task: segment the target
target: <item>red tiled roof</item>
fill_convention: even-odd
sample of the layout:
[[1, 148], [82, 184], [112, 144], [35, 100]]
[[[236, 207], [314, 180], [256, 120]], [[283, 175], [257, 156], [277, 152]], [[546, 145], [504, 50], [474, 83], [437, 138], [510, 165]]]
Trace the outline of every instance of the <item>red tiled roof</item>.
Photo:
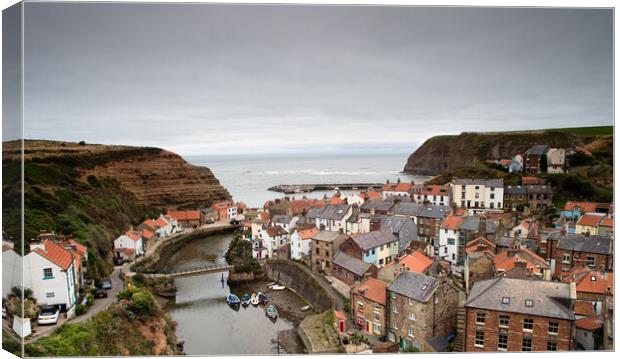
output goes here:
[[201, 216], [201, 215], [200, 211], [196, 210], [186, 210], [182, 211], [168, 211], [167, 215], [179, 221], [196, 220], [200, 220]]
[[387, 283], [383, 281], [371, 277], [367, 277], [365, 281], [358, 285], [355, 289], [360, 295], [374, 302], [382, 305], [386, 305], [386, 293]]
[[604, 215], [585, 214], [581, 216], [577, 222], [578, 225], [595, 227], [599, 225], [600, 222], [604, 219]]
[[536, 185], [541, 183], [540, 179], [538, 177], [530, 176], [523, 176], [522, 179], [522, 185]]
[[37, 248], [33, 251], [52, 262], [60, 267], [64, 270], [67, 270], [73, 261], [73, 257], [72, 253], [58, 244], [46, 239], [43, 243], [45, 249]]
[[243, 202], [237, 202], [236, 207], [239, 209], [243, 209], [247, 208], [247, 205]]
[[303, 240], [310, 239], [316, 235], [319, 231], [319, 229], [315, 227], [310, 229], [304, 230], [299, 230], [298, 233], [299, 237]]
[[3, 244], [2, 247], [2, 252], [4, 252], [10, 249], [12, 249], [12, 247], [11, 246], [7, 244]]
[[232, 204], [228, 201], [220, 201], [222, 202], [217, 202], [212, 205], [211, 208], [216, 209], [214, 210], [226, 209], [230, 207], [231, 205]]
[[132, 248], [115, 248], [114, 247], [113, 252], [122, 253], [124, 253], [128, 255], [131, 255], [136, 251]]
[[585, 266], [574, 267], [571, 272], [567, 273], [563, 278], [563, 281], [567, 283], [574, 281], [576, 284], [576, 288], [577, 292], [601, 294], [607, 294], [607, 290], [609, 287], [609, 292], [613, 294], [614, 288], [614, 277], [613, 272], [608, 272], [602, 273]]
[[408, 271], [418, 273], [424, 273], [428, 267], [432, 265], [433, 261], [429, 258], [419, 251], [416, 251], [412, 253], [404, 256], [399, 259], [399, 264], [407, 269]]
[[565, 206], [564, 210], [568, 211], [572, 211], [577, 205], [580, 208], [581, 212], [596, 212], [596, 203], [592, 202], [584, 202], [572, 201], [568, 201], [565, 205]]
[[329, 203], [329, 204], [334, 205], [344, 204], [344, 199], [343, 201], [340, 197], [334, 196], [330, 198]]
[[346, 321], [347, 319], [347, 317], [345, 313], [346, 312], [340, 311], [335, 310], [334, 312], [336, 317], [340, 319]]
[[611, 217], [606, 217], [601, 221], [602, 222], [598, 225], [601, 226], [612, 228], [614, 227], [614, 219]]
[[141, 235], [139, 232], [131, 231], [132, 230], [125, 232], [125, 235], [134, 241], [137, 241], [141, 239]]
[[146, 229], [143, 229], [141, 232], [141, 236], [147, 239], [152, 239], [154, 235], [154, 233]]
[[603, 322], [600, 318], [596, 317], [590, 317], [581, 319], [575, 321], [575, 326], [578, 328], [590, 331], [593, 331], [599, 329], [603, 327]]
[[574, 313], [577, 315], [581, 315], [590, 317], [596, 315], [594, 307], [592, 302], [588, 301], [576, 301], [575, 304], [574, 309]]
[[382, 189], [385, 193], [385, 191], [394, 192], [410, 192], [412, 187], [412, 184], [408, 182], [397, 182], [395, 183], [388, 183], [384, 184]]
[[267, 228], [267, 232], [270, 237], [273, 237], [287, 234], [286, 230], [284, 230], [284, 228], [279, 225], [275, 226], [271, 226]]
[[526, 262], [526, 268], [530, 269], [534, 273], [540, 273], [539, 267], [548, 267], [545, 260], [525, 247], [521, 247], [517, 253], [510, 255], [509, 250], [505, 250], [497, 254], [494, 259], [496, 271], [501, 270], [506, 272], [514, 268], [517, 264], [517, 262]]
[[466, 244], [465, 249], [466, 253], [470, 254], [471, 253], [480, 251], [487, 252], [494, 256], [496, 245], [482, 236], [481, 236], [473, 240], [472, 240]]
[[155, 225], [159, 227], [160, 228], [167, 226], [169, 224], [162, 216], [155, 221]]
[[143, 225], [152, 230], [154, 230], [156, 229], [155, 222], [151, 219], [147, 219], [143, 221], [142, 224]]
[[463, 217], [449, 216], [442, 221], [440, 228], [443, 229], [458, 230], [463, 221]]
[[381, 193], [377, 191], [367, 191], [365, 192], [360, 192], [360, 196], [365, 200], [377, 198], [379, 198], [381, 197]]
[[449, 194], [450, 188], [449, 186], [433, 185], [428, 185], [423, 187], [423, 189], [421, 194], [426, 195], [441, 196], [445, 196]]

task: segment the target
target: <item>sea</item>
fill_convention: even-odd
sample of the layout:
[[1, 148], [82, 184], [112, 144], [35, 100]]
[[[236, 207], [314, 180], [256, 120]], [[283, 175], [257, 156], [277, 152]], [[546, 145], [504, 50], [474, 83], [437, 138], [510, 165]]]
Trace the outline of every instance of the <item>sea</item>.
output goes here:
[[[409, 153], [375, 154], [342, 154], [334, 153], [332, 154], [272, 154], [183, 156], [190, 164], [209, 167], [214, 174], [233, 197], [233, 201], [241, 201], [253, 208], [259, 208], [268, 200], [285, 197], [283, 193], [268, 191], [269, 187], [281, 184], [351, 183], [383, 183], [387, 180], [394, 181], [400, 180], [418, 183], [422, 183], [431, 177], [406, 174], [402, 172], [408, 157]], [[297, 198], [304, 196], [311, 198], [320, 198], [326, 195], [331, 196], [333, 191], [317, 191], [303, 194], [287, 195]], [[346, 194], [360, 191], [342, 191]]]

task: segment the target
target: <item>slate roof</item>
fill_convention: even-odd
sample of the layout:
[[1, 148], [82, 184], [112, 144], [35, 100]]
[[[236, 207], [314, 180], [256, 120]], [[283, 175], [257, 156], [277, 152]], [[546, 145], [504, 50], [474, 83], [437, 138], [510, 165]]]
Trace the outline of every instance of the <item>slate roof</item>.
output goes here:
[[423, 274], [407, 271], [399, 274], [388, 287], [388, 290], [421, 302], [427, 302], [439, 285], [439, 280], [437, 279]]
[[409, 244], [412, 240], [417, 240], [417, 227], [415, 223], [412, 219], [404, 217], [396, 216], [381, 215], [377, 218], [379, 218], [381, 222], [380, 230], [388, 230], [398, 236], [400, 242], [399, 245], [399, 249], [404, 250]]
[[358, 245], [361, 249], [365, 251], [383, 245], [394, 242], [399, 240], [394, 234], [388, 231], [371, 231], [371, 232], [360, 234], [352, 238]]
[[[570, 285], [565, 283], [548, 281], [532, 281], [521, 279], [499, 277], [474, 283], [473, 287], [465, 303], [466, 307], [517, 313], [570, 320], [574, 320], [574, 315], [570, 307], [571, 300], [570, 295]], [[526, 300], [532, 300], [534, 304], [530, 307], [526, 306]], [[502, 299], [505, 297], [509, 298], [509, 303], [504, 304]]]
[[292, 217], [288, 215], [284, 215], [280, 214], [281, 215], [275, 215], [272, 220], [272, 223], [277, 223], [288, 224], [291, 222], [292, 218]]
[[561, 236], [556, 249], [567, 250], [571, 250], [583, 252], [602, 254], [611, 254], [612, 250], [612, 237], [598, 236], [570, 235]]
[[352, 206], [345, 204], [340, 205], [327, 205], [321, 208], [312, 208], [305, 217], [316, 219], [317, 218], [332, 220], [342, 220], [345, 216], [351, 207]]
[[464, 219], [460, 227], [461, 230], [465, 230], [478, 231], [479, 227], [480, 219], [480, 217], [476, 216], [470, 216], [462, 218]]
[[398, 215], [402, 215], [412, 217], [421, 217], [430, 218], [441, 219], [445, 218], [448, 214], [450, 210], [450, 206], [446, 206], [427, 204], [422, 204], [406, 202], [402, 202], [396, 204], [392, 207], [391, 212]]
[[367, 263], [357, 258], [351, 256], [345, 253], [339, 251], [334, 258], [332, 262], [337, 265], [359, 276], [363, 276], [369, 269], [372, 265], [371, 263]]
[[452, 184], [461, 185], [482, 185], [488, 187], [498, 188], [499, 187], [503, 187], [503, 179], [455, 179]]
[[544, 154], [548, 151], [549, 147], [550, 146], [544, 145], [534, 145], [528, 149], [525, 154], [528, 155], [540, 155]]
[[385, 201], [381, 199], [370, 199], [366, 201], [365, 201], [361, 207], [362, 210], [369, 211], [373, 209], [376, 211], [381, 211], [386, 212], [390, 210], [394, 205], [394, 201]]
[[528, 185], [527, 188], [527, 193], [530, 194], [551, 194], [553, 193], [550, 187], [551, 186], [543, 185]]
[[504, 195], [512, 195], [527, 194], [527, 188], [522, 186], [507, 186], [504, 190]]

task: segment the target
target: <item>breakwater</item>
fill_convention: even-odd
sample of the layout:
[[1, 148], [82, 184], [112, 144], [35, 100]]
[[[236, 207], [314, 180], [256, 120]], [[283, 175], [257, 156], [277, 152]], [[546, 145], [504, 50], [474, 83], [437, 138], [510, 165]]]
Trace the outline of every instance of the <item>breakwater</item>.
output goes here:
[[330, 184], [284, 184], [273, 186], [268, 188], [269, 191], [291, 194], [298, 193], [306, 193], [315, 191], [336, 190], [334, 189], [345, 190], [366, 190], [370, 188], [377, 189], [382, 187], [384, 183], [342, 183], [336, 184], [332, 183]]

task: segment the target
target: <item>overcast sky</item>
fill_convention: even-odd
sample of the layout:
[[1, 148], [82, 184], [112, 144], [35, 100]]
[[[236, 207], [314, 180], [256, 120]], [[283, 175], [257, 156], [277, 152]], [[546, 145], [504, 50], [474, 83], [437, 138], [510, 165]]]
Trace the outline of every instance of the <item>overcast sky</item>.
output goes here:
[[205, 154], [316, 151], [359, 151], [374, 150], [410, 152], [431, 135], [475, 131], [494, 131], [612, 124], [612, 10], [298, 6], [76, 4], [27, 3], [25, 9], [25, 137], [162, 147], [184, 154]]

